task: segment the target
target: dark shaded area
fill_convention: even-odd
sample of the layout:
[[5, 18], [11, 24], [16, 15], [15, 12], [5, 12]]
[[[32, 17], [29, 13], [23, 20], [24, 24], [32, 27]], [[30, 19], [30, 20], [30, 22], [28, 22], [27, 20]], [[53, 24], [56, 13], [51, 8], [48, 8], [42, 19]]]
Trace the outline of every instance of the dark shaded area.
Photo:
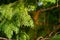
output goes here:
[[5, 4], [13, 3], [14, 2], [19, 0], [0, 0], [0, 5]]
[[2, 38], [6, 37], [6, 34], [4, 32], [0, 31], [0, 37], [4, 37]]

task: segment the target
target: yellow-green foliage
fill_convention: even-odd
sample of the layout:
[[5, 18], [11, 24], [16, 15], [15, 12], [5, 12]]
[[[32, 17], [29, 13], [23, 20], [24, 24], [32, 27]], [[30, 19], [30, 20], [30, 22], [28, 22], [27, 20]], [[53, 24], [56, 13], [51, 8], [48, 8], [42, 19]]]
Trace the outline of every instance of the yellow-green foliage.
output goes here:
[[[24, 6], [24, 4], [16, 3], [17, 2], [13, 3], [12, 3], [5, 5], [0, 6], [0, 15], [1, 13], [0, 19], [1, 23], [0, 21], [0, 28], [1, 30], [0, 31], [3, 31], [6, 35], [6, 37], [10, 38], [8, 39], [12, 38], [13, 34], [14, 31], [16, 35], [17, 34], [23, 30], [20, 30], [20, 27], [24, 27], [24, 26], [32, 28], [34, 27], [33, 21], [28, 13], [27, 7], [26, 9]], [[28, 36], [25, 32], [24, 37]], [[21, 37], [22, 37], [21, 35], [20, 39]], [[19, 33], [19, 35], [20, 35], [20, 34]], [[25, 40], [25, 37], [24, 39]], [[26, 39], [27, 39], [27, 38], [26, 37]], [[22, 40], [22, 39], [21, 39], [21, 40]]]

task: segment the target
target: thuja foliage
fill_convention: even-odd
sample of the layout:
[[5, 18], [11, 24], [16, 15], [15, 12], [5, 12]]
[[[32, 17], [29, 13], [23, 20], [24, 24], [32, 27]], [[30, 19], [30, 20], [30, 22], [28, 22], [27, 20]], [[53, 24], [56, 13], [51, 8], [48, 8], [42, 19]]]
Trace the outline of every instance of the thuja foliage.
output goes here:
[[[56, 3], [56, 0], [38, 0], [38, 1], [37, 0], [15, 0], [15, 2], [12, 3], [10, 3], [12, 0], [6, 0], [6, 1], [2, 1], [2, 2], [6, 2], [1, 4], [1, 6], [0, 6], [0, 31], [1, 33], [0, 34], [2, 37], [5, 37], [9, 39], [12, 39], [12, 40], [34, 40], [34, 38], [32, 36], [34, 36], [34, 31], [30, 29], [34, 29], [34, 22], [30, 15], [29, 15], [29, 12], [34, 11], [34, 10], [37, 10], [37, 7], [39, 10], [38, 5], [40, 5], [40, 2], [42, 2], [42, 6], [44, 8], [44, 7], [48, 7], [51, 6], [51, 5]], [[35, 28], [36, 29], [39, 30], [37, 34], [40, 36], [42, 34], [42, 35], [46, 35], [47, 32], [43, 33], [44, 32], [42, 28], [42, 33], [39, 26], [39, 29]], [[45, 20], [44, 18], [38, 18], [41, 19], [39, 21], [43, 22]], [[44, 15], [46, 15], [44, 14], [43, 16], [45, 17]], [[46, 27], [43, 27], [46, 28]], [[40, 7], [40, 6], [39, 6]], [[40, 15], [41, 16], [41, 15]], [[53, 15], [52, 15], [53, 16]], [[54, 20], [53, 20], [54, 21]], [[42, 34], [43, 33], [43, 34]], [[32, 38], [32, 39], [31, 39]]]
[[[20, 34], [20, 38], [18, 39], [23, 40], [29, 40], [29, 36], [25, 33], [27, 32], [25, 32], [21, 30], [20, 31], [21, 27], [25, 28], [23, 27], [28, 27], [33, 28], [34, 26], [33, 21], [31, 17], [28, 13], [28, 9], [25, 7], [23, 6], [25, 5], [18, 2], [13, 2], [15, 3], [12, 3], [5, 5], [0, 6], [0, 31], [4, 33], [5, 35], [6, 33], [6, 37], [10, 39], [11, 39], [15, 32], [16, 35], [18, 35], [18, 38]], [[1, 33], [0, 35], [2, 35]]]

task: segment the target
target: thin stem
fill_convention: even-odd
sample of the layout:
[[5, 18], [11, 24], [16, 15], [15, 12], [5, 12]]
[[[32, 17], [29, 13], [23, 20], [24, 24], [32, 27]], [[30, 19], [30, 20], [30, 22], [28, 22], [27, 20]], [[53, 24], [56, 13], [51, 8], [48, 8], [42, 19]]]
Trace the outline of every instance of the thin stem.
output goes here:
[[58, 0], [57, 1], [57, 8], [58, 6]]

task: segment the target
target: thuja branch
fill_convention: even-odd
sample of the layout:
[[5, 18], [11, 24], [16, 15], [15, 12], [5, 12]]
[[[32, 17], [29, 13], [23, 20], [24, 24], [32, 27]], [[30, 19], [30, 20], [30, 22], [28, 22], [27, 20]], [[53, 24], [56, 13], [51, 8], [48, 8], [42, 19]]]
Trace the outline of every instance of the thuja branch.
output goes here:
[[49, 35], [50, 38], [53, 34], [57, 33], [60, 28], [60, 24], [56, 26], [58, 27], [54, 28], [56, 29], [52, 31]]
[[49, 10], [60, 7], [60, 5], [56, 6], [58, 5], [46, 8], [43, 8], [39, 10], [36, 10], [41, 12]]
[[38, 18], [41, 12], [47, 11], [48, 10], [52, 10], [52, 9], [60, 7], [60, 5], [57, 6], [56, 4], [56, 6], [45, 8], [35, 11], [33, 11], [33, 17], [35, 24], [36, 25], [40, 25], [39, 21], [38, 23]]
[[0, 37], [0, 40], [9, 40], [6, 38]]

